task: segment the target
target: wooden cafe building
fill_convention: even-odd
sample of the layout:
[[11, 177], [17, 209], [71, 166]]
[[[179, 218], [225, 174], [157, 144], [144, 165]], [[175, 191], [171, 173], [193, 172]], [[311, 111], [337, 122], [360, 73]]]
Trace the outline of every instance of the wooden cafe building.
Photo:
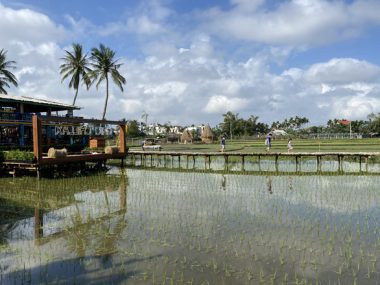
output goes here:
[[[80, 107], [37, 98], [22, 96], [16, 96], [0, 94], [0, 147], [17, 147], [33, 146], [32, 117], [34, 114], [48, 117], [52, 116], [73, 117], [73, 110], [80, 110]], [[54, 127], [47, 125], [42, 128], [42, 133], [45, 143], [55, 142], [58, 138], [54, 131]]]
[[[34, 160], [30, 163], [25, 163], [10, 161], [3, 161], [0, 168], [13, 169], [13, 173], [18, 169], [36, 170], [38, 178], [40, 171], [51, 166], [80, 164], [81, 166], [86, 162], [104, 163], [109, 159], [120, 159], [122, 166], [127, 153], [125, 138], [125, 120], [116, 121], [92, 119], [87, 119], [82, 117], [74, 116], [74, 110], [79, 110], [80, 108], [76, 106], [56, 102], [48, 100], [29, 97], [5, 95], [0, 94], [0, 150], [13, 149], [11, 148], [32, 150], [34, 155]], [[63, 147], [78, 147], [79, 151], [67, 149], [67, 156], [61, 157], [51, 157], [46, 155], [46, 148], [57, 147]], [[105, 146], [97, 143], [111, 137], [116, 142], [117, 146], [107, 146], [104, 151], [99, 149]], [[86, 147], [91, 146], [94, 141], [98, 144], [94, 145], [99, 150], [91, 152], [85, 151], [80, 151]], [[108, 152], [111, 148], [112, 152]]]

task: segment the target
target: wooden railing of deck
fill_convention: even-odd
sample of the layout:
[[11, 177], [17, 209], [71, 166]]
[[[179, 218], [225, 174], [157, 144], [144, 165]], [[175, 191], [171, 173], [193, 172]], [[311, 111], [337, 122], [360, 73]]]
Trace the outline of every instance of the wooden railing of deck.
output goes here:
[[[97, 160], [112, 158], [119, 158], [123, 159], [126, 155], [126, 138], [125, 140], [126, 133], [125, 120], [118, 121], [104, 120], [93, 119], [77, 118], [64, 117], [44, 116], [33, 115], [32, 119], [33, 133], [33, 149], [35, 160], [38, 165], [47, 164], [61, 163], [68, 162], [90, 161]], [[82, 155], [77, 155], [63, 159], [61, 158], [53, 159], [47, 158], [43, 158], [42, 153], [42, 122], [47, 122], [76, 123], [90, 123], [104, 125], [119, 125], [119, 153], [116, 155], [112, 155], [100, 154], [96, 156]]]

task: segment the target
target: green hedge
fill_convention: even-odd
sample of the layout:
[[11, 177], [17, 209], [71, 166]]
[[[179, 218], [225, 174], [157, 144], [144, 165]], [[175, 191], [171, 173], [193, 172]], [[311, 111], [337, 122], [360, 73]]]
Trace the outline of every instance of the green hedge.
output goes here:
[[3, 161], [16, 161], [33, 162], [34, 160], [34, 156], [33, 152], [24, 151], [20, 150], [12, 150], [8, 151], [1, 151], [0, 154], [0, 160]]

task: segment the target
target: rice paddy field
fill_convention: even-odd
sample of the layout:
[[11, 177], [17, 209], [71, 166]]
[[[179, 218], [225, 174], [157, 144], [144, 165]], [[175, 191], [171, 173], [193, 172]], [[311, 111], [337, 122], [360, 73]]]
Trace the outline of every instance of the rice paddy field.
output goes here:
[[[293, 139], [294, 152], [374, 152], [380, 152], [380, 138], [370, 138], [368, 139]], [[226, 140], [226, 151], [239, 152], [265, 152], [266, 148], [263, 138], [262, 140], [254, 139], [256, 140]], [[189, 144], [163, 144], [162, 146], [164, 151], [181, 151], [212, 152], [220, 150], [220, 141], [213, 144], [203, 144], [199, 143]], [[287, 138], [282, 139], [274, 139], [272, 143], [272, 152], [287, 152]], [[139, 150], [142, 148], [138, 145], [131, 147], [132, 150]]]
[[376, 175], [254, 175], [244, 175], [237, 173], [224, 173], [159, 171], [143, 169], [121, 169], [113, 166], [108, 172], [82, 177], [37, 180], [31, 177], [17, 178], [3, 178], [0, 187], [0, 284], [371, 284], [380, 284], [380, 176]]

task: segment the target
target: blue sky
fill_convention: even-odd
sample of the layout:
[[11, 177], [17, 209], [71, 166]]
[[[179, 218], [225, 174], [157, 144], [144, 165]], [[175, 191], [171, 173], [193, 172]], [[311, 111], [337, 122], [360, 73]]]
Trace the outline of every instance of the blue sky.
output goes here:
[[[286, 0], [282, 1], [266, 0], [205, 0], [183, 1], [178, 0], [124, 1], [118, 0], [100, 1], [54, 1], [42, 0], [20, 1], [0, 0], [0, 48], [8, 49], [8, 58], [17, 62], [15, 73], [19, 81], [19, 87], [10, 89], [10, 94], [38, 97], [70, 103], [75, 92], [68, 88], [68, 82], [61, 83], [58, 68], [65, 50], [70, 50], [73, 42], [81, 43], [86, 51], [102, 43], [114, 49], [123, 64], [121, 71], [127, 80], [124, 93], [112, 85], [107, 118], [112, 119], [128, 118], [140, 120], [144, 111], [149, 114], [148, 122], [169, 123], [186, 125], [208, 123], [212, 126], [222, 121], [222, 114], [228, 111], [239, 113], [240, 117], [259, 116], [260, 120], [268, 123], [296, 115], [309, 117], [312, 124], [324, 124], [331, 118], [364, 119], [371, 112], [380, 113], [380, 0]], [[100, 117], [104, 102], [104, 85], [97, 90], [80, 88], [77, 104], [83, 108], [78, 114], [88, 117]]]

